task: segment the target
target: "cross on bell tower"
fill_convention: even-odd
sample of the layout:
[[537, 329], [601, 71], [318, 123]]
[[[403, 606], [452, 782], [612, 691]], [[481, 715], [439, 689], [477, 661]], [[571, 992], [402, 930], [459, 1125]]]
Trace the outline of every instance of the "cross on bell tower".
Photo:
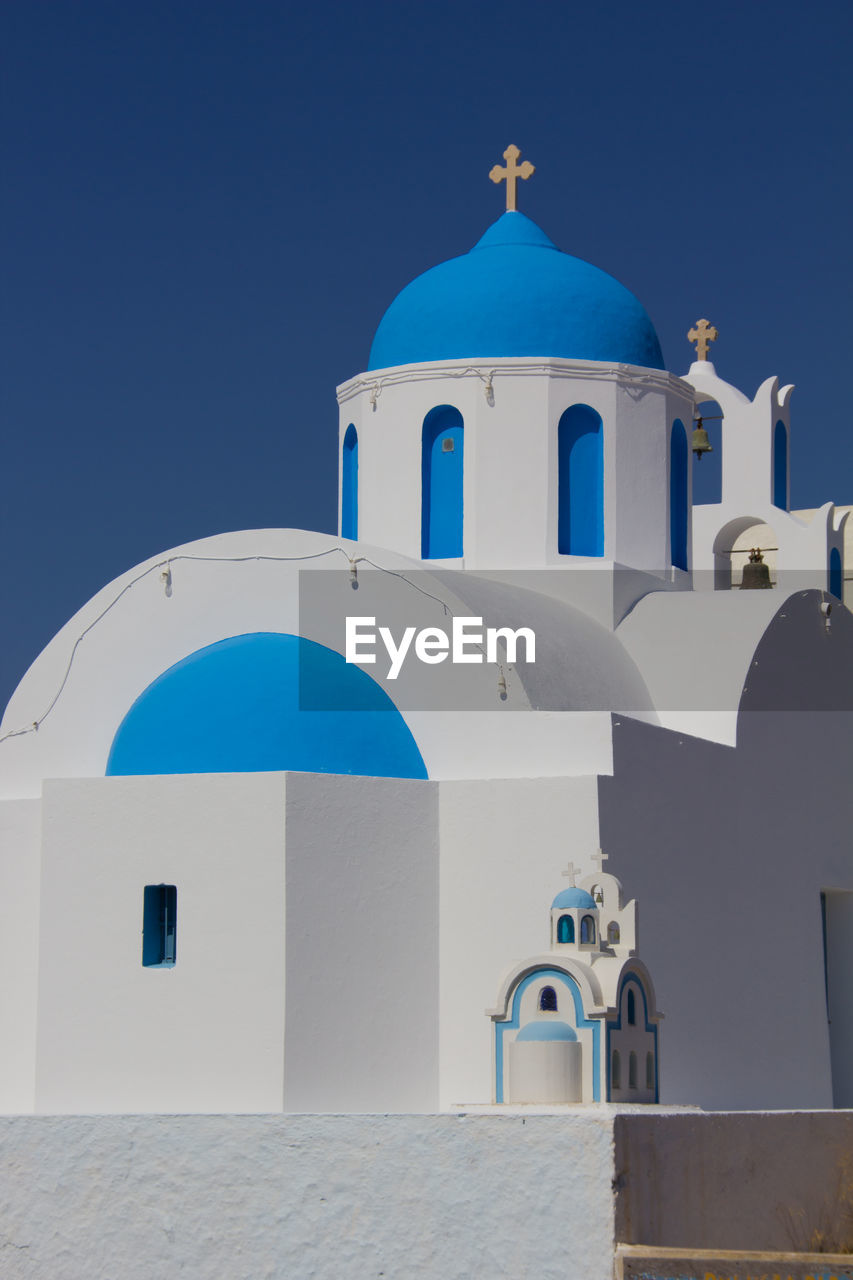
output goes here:
[[525, 159], [519, 167], [516, 163], [521, 153], [515, 145], [510, 144], [503, 154], [504, 158], [507, 162], [505, 166], [494, 165], [489, 174], [490, 179], [496, 184], [506, 180], [506, 211], [517, 211], [517, 181], [519, 177], [526, 181], [535, 171], [535, 166]]
[[717, 340], [719, 331], [704, 318], [697, 321], [687, 334], [688, 341], [696, 344], [696, 350], [697, 360], [701, 362], [707, 361], [710, 343]]

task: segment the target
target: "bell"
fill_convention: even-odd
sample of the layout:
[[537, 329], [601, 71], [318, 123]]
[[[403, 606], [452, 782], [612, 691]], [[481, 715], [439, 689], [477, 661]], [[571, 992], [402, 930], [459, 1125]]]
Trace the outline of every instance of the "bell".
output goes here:
[[749, 561], [744, 565], [741, 589], [768, 589], [772, 587], [769, 566], [764, 563], [762, 553], [759, 548], [751, 548], [749, 555]]
[[712, 452], [713, 448], [709, 441], [708, 435], [703, 425], [703, 419], [700, 417], [696, 419], [696, 425], [692, 435], [692, 441], [691, 448], [697, 459], [701, 462], [701, 457], [706, 453]]

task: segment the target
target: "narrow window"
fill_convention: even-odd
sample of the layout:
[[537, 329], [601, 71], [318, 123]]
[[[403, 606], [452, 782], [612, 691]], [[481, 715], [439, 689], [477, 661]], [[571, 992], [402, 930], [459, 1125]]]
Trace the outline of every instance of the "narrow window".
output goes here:
[[618, 1050], [613, 1050], [611, 1062], [611, 1090], [621, 1090], [621, 1064], [620, 1055]]
[[608, 944], [614, 945], [620, 943], [621, 936], [619, 923], [612, 921], [608, 924], [607, 933], [607, 938]]
[[627, 995], [627, 1020], [629, 1025], [636, 1025], [636, 1003], [635, 994], [633, 990], [629, 988]]
[[559, 943], [574, 943], [575, 937], [574, 921], [570, 916], [566, 915], [559, 918], [558, 925], [557, 938]]
[[539, 1000], [539, 1007], [540, 1011], [556, 1012], [558, 1007], [556, 992], [554, 988], [550, 986], [542, 987]]
[[350, 423], [345, 434], [343, 446], [342, 460], [341, 537], [357, 540], [358, 536], [358, 438], [355, 426]]
[[830, 593], [838, 599], [842, 599], [843, 584], [842, 563], [841, 553], [837, 547], [831, 549], [829, 564], [829, 577], [828, 588]]
[[646, 1056], [646, 1089], [653, 1092], [655, 1086], [654, 1079], [654, 1058], [652, 1052], [648, 1052]]
[[632, 1050], [629, 1055], [629, 1066], [628, 1083], [630, 1089], [637, 1089], [637, 1054]]
[[670, 461], [670, 526], [671, 564], [686, 571], [688, 567], [687, 553], [688, 535], [688, 450], [686, 433], [682, 422], [676, 418], [671, 430]]
[[422, 435], [422, 558], [455, 558], [463, 555], [463, 518], [464, 426], [462, 416], [456, 408], [446, 405], [432, 409], [424, 421]]
[[176, 886], [162, 884], [144, 886], [143, 936], [143, 947], [142, 964], [147, 967], [173, 967], [176, 960]]
[[596, 937], [594, 917], [587, 915], [581, 919], [580, 936], [581, 943], [595, 943]]
[[773, 505], [784, 510], [788, 510], [788, 433], [785, 424], [781, 421], [777, 421], [774, 431], [773, 440]]
[[600, 415], [586, 404], [570, 406], [563, 414], [558, 425], [558, 550], [560, 554], [601, 557], [604, 553], [604, 503], [603, 427]]

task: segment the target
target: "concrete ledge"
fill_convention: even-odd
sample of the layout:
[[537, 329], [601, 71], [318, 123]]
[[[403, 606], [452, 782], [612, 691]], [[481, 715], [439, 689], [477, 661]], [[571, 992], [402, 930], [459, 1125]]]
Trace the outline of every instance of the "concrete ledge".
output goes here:
[[618, 1246], [616, 1257], [616, 1280], [853, 1280], [853, 1255], [728, 1251], [704, 1252], [634, 1246]]

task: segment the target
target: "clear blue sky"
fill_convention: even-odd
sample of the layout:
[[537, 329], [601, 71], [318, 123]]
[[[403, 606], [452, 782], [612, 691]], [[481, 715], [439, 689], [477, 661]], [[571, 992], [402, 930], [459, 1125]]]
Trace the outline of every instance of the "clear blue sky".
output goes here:
[[561, 247], [610, 271], [638, 295], [655, 321], [669, 369], [683, 373], [691, 358], [684, 331], [701, 315], [721, 330], [714, 356], [719, 372], [751, 394], [768, 374], [793, 383], [792, 505], [853, 501], [853, 443], [846, 383], [851, 347], [851, 6], [842, 2], [576, 4], [571, 0], [311, 3], [199, 0], [7, 0], [0, 8], [4, 196], [2, 558], [4, 613], [0, 706], [37, 653], [72, 612], [107, 581], [136, 562], [184, 541], [229, 529], [266, 526], [335, 527], [336, 385], [366, 367], [372, 333], [390, 300], [416, 273], [469, 247], [502, 210], [502, 193], [486, 175], [511, 140], [538, 166], [520, 204]]

